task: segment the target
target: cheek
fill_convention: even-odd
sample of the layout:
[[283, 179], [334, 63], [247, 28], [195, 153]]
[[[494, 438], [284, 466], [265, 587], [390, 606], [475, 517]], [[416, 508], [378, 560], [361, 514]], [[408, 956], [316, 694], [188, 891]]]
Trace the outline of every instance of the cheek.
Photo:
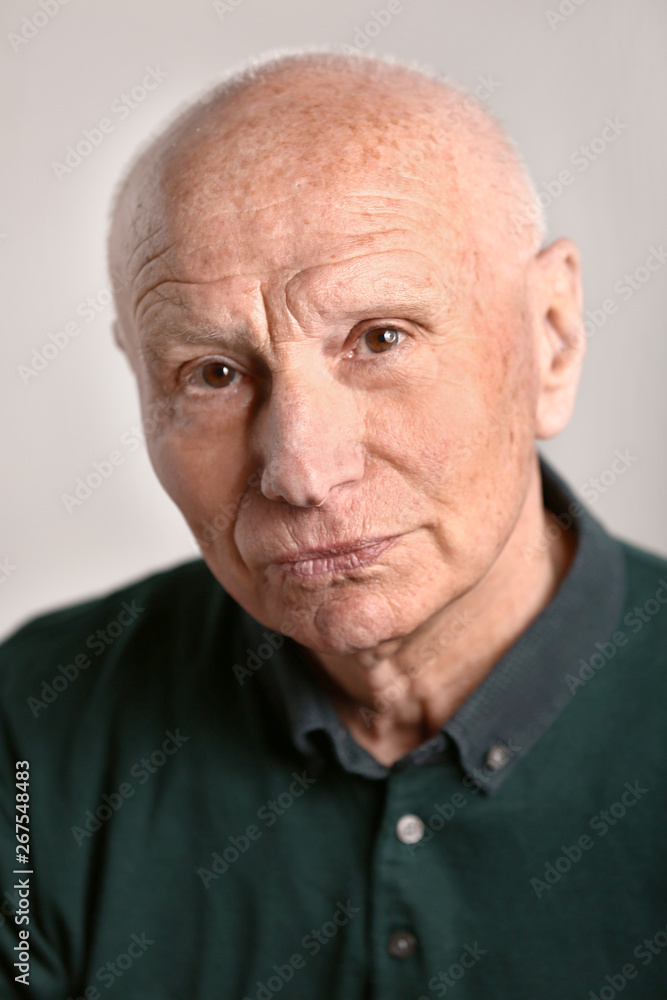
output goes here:
[[202, 542], [209, 544], [214, 540], [221, 545], [230, 537], [239, 511], [247, 504], [252, 482], [252, 470], [246, 468], [247, 457], [243, 449], [221, 436], [217, 440], [209, 438], [203, 441], [171, 431], [167, 431], [148, 440], [148, 449], [151, 461], [162, 486], [182, 512], [195, 536]]
[[455, 562], [489, 561], [511, 528], [523, 498], [533, 444], [530, 419], [530, 380], [524, 377], [517, 354], [508, 347], [502, 351], [496, 342], [493, 349], [471, 350], [469, 343], [449, 353], [429, 384], [421, 384], [395, 396], [387, 413], [377, 410], [370, 424], [372, 439], [370, 450], [399, 474], [392, 480], [399, 488], [408, 483], [407, 504], [426, 511], [440, 550]]
[[453, 364], [427, 387], [422, 385], [416, 390], [408, 388], [404, 394], [396, 395], [388, 408], [378, 407], [367, 424], [369, 452], [392, 466], [417, 488], [430, 492], [449, 491], [459, 483], [469, 483], [476, 469], [490, 471], [489, 467], [502, 453], [506, 455], [516, 437], [516, 418], [514, 402], [501, 385], [493, 383], [486, 372], [468, 363], [454, 368]]
[[210, 524], [228, 522], [234, 503], [238, 507], [247, 491], [251, 470], [247, 468], [247, 450], [244, 426], [231, 426], [216, 413], [188, 412], [176, 399], [164, 390], [142, 369], [139, 380], [139, 390], [148, 453], [155, 472], [164, 489], [181, 511], [198, 539]]

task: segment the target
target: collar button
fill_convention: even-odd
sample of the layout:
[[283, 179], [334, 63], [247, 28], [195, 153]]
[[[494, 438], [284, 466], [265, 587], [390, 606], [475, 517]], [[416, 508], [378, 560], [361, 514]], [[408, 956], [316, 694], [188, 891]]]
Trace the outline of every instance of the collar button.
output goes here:
[[510, 758], [510, 754], [506, 746], [502, 743], [495, 743], [488, 751], [485, 758], [485, 766], [492, 771], [499, 771], [506, 765]]

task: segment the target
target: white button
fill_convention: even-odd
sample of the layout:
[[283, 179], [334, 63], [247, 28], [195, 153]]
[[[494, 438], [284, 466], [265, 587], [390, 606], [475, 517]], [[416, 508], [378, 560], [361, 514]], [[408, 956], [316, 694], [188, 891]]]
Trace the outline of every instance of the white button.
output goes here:
[[486, 766], [493, 771], [501, 770], [506, 765], [510, 758], [509, 750], [501, 743], [492, 746], [487, 753], [485, 761]]
[[391, 956], [398, 959], [402, 959], [410, 957], [415, 951], [418, 945], [417, 939], [410, 931], [398, 931], [390, 936], [388, 943], [388, 951]]
[[412, 814], [406, 814], [399, 819], [396, 826], [396, 831], [398, 839], [405, 844], [414, 844], [418, 842], [423, 838], [425, 830], [424, 824], [419, 816]]

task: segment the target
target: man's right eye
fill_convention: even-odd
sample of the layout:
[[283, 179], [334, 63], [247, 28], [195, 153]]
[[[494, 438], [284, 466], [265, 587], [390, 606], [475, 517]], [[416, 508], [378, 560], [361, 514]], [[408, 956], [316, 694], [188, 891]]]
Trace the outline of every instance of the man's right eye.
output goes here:
[[216, 361], [206, 363], [199, 369], [203, 382], [210, 387], [216, 389], [225, 388], [233, 382], [238, 374], [235, 369], [223, 362]]

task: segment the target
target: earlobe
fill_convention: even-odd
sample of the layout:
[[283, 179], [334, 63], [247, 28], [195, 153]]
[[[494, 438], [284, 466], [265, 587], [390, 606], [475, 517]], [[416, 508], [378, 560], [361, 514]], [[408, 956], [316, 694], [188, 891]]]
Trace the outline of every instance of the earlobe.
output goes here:
[[579, 252], [575, 244], [569, 239], [558, 239], [534, 258], [534, 318], [538, 340], [538, 355], [540, 371], [540, 389], [537, 404], [535, 433], [538, 438], [549, 438], [561, 432], [567, 424], [573, 412], [586, 343], [582, 317], [582, 295]]
[[112, 329], [114, 340], [116, 344], [123, 352], [127, 353], [119, 321], [115, 319], [112, 325]]

